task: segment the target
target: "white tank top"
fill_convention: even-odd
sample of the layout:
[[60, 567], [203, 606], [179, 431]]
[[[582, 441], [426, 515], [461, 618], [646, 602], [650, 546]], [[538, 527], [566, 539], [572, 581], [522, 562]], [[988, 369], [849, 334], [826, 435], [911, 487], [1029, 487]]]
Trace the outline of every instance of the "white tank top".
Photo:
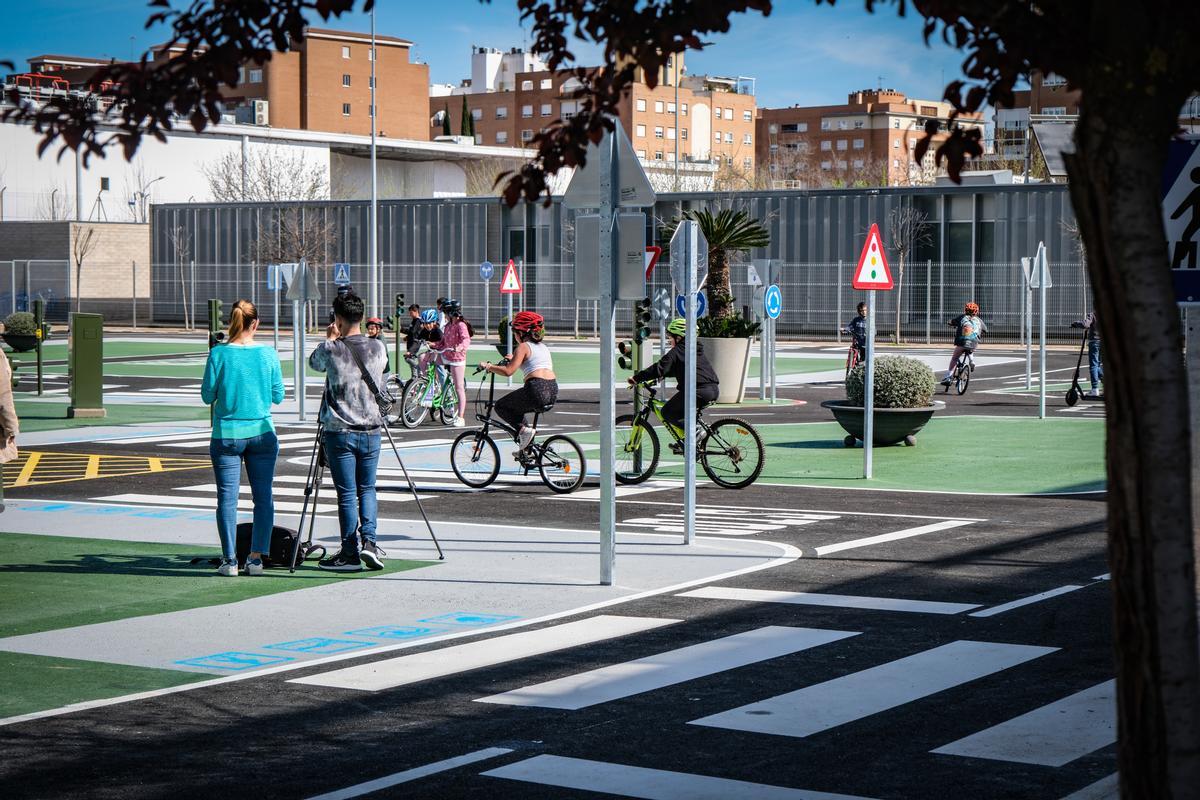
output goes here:
[[527, 377], [532, 373], [538, 370], [547, 370], [552, 371], [552, 361], [549, 349], [544, 343], [526, 342], [526, 344], [529, 349], [529, 355], [520, 365], [524, 376]]

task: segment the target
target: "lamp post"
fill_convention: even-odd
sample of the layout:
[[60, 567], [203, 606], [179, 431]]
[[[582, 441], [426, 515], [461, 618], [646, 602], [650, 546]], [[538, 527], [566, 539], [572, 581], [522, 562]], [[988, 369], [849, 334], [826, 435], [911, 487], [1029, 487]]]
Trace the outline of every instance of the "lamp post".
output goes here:
[[671, 61], [675, 71], [674, 79], [675, 115], [675, 134], [674, 181], [674, 191], [679, 192], [679, 160], [680, 156], [679, 151], [680, 130], [679, 123], [679, 77], [680, 73], [679, 62], [679, 54], [675, 54], [671, 56]]
[[141, 213], [139, 222], [144, 223], [148, 221], [147, 210], [146, 206], [148, 197], [147, 197], [150, 187], [155, 183], [163, 179], [166, 176], [160, 176], [148, 182], [140, 194]]
[[371, 196], [369, 242], [369, 285], [368, 301], [372, 316], [380, 316], [380, 306], [377, 228], [377, 207], [376, 118], [377, 114], [376, 99], [376, 63], [378, 56], [376, 45], [375, 18], [375, 4], [371, 11], [371, 45], [370, 112], [371, 136], [370, 163], [371, 167]]

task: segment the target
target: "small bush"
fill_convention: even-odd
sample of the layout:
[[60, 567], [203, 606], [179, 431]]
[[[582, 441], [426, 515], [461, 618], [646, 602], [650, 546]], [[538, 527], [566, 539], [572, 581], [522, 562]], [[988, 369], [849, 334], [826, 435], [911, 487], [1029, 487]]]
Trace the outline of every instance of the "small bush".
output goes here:
[[15, 312], [4, 318], [4, 332], [16, 335], [35, 335], [36, 329], [34, 315], [29, 312]]
[[761, 327], [760, 323], [747, 320], [743, 318], [740, 312], [736, 312], [726, 317], [702, 317], [697, 320], [697, 329], [699, 337], [714, 338], [750, 338], [756, 335]]
[[[876, 408], [920, 408], [929, 406], [936, 386], [936, 380], [932, 369], [922, 361], [904, 356], [880, 356], [875, 359], [874, 402]], [[855, 406], [862, 406], [864, 402], [865, 365], [860, 364], [850, 372], [845, 381], [846, 396]]]

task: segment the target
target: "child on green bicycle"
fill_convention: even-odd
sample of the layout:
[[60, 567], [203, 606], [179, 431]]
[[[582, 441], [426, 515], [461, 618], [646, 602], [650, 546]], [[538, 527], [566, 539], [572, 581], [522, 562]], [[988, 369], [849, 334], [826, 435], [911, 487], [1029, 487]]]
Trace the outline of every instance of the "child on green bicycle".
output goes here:
[[[680, 318], [675, 318], [668, 324], [666, 329], [671, 348], [658, 362], [634, 374], [628, 381], [630, 386], [674, 377], [677, 381], [677, 393], [666, 401], [662, 409], [664, 419], [675, 428], [676, 433], [682, 438], [684, 415], [684, 388], [686, 357], [686, 322]], [[702, 344], [697, 341], [696, 383], [696, 401], [697, 413], [715, 401], [719, 394], [719, 380], [713, 367], [703, 354]]]

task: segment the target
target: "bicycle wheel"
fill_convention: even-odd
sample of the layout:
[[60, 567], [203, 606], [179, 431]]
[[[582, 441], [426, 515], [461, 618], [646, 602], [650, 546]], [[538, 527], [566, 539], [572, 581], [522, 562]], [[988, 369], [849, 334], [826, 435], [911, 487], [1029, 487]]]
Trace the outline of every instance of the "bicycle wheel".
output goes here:
[[398, 375], [392, 374], [386, 378], [385, 385], [385, 389], [396, 401], [392, 405], [385, 417], [385, 421], [388, 427], [394, 427], [399, 424], [402, 424], [401, 420], [403, 403], [402, 401], [405, 384]]
[[854, 369], [858, 362], [858, 357], [857, 349], [852, 346], [848, 352], [846, 364], [846, 375], [848, 376], [850, 372]]
[[971, 373], [969, 361], [962, 359], [955, 371], [955, 387], [958, 395], [962, 395], [966, 392], [970, 381]]
[[472, 430], [461, 433], [452, 444], [450, 455], [452, 469], [460, 481], [473, 488], [484, 488], [495, 480], [500, 468], [500, 456], [496, 443], [481, 430]]
[[407, 428], [416, 428], [424, 421], [431, 410], [427, 407], [420, 404], [428, 385], [427, 378], [421, 377], [412, 379], [405, 388], [400, 402], [400, 422]]
[[459, 407], [457, 391], [451, 381], [443, 387], [439, 411], [441, 423], [445, 426], [452, 426], [456, 417], [459, 413]]
[[618, 483], [630, 485], [642, 482], [652, 475], [658, 463], [660, 448], [659, 440], [653, 428], [648, 424], [643, 422], [634, 427], [634, 415], [622, 415], [616, 418], [614, 434], [614, 445], [615, 455], [614, 466], [615, 478]]
[[542, 443], [538, 458], [538, 471], [543, 481], [552, 491], [563, 494], [573, 492], [582, 485], [586, 474], [586, 459], [579, 444], [567, 436], [556, 435], [548, 438]]
[[765, 463], [765, 449], [758, 432], [748, 423], [736, 418], [723, 418], [709, 426], [709, 434], [700, 444], [700, 460], [703, 470], [713, 482], [725, 488], [742, 488], [754, 482], [760, 474]]

